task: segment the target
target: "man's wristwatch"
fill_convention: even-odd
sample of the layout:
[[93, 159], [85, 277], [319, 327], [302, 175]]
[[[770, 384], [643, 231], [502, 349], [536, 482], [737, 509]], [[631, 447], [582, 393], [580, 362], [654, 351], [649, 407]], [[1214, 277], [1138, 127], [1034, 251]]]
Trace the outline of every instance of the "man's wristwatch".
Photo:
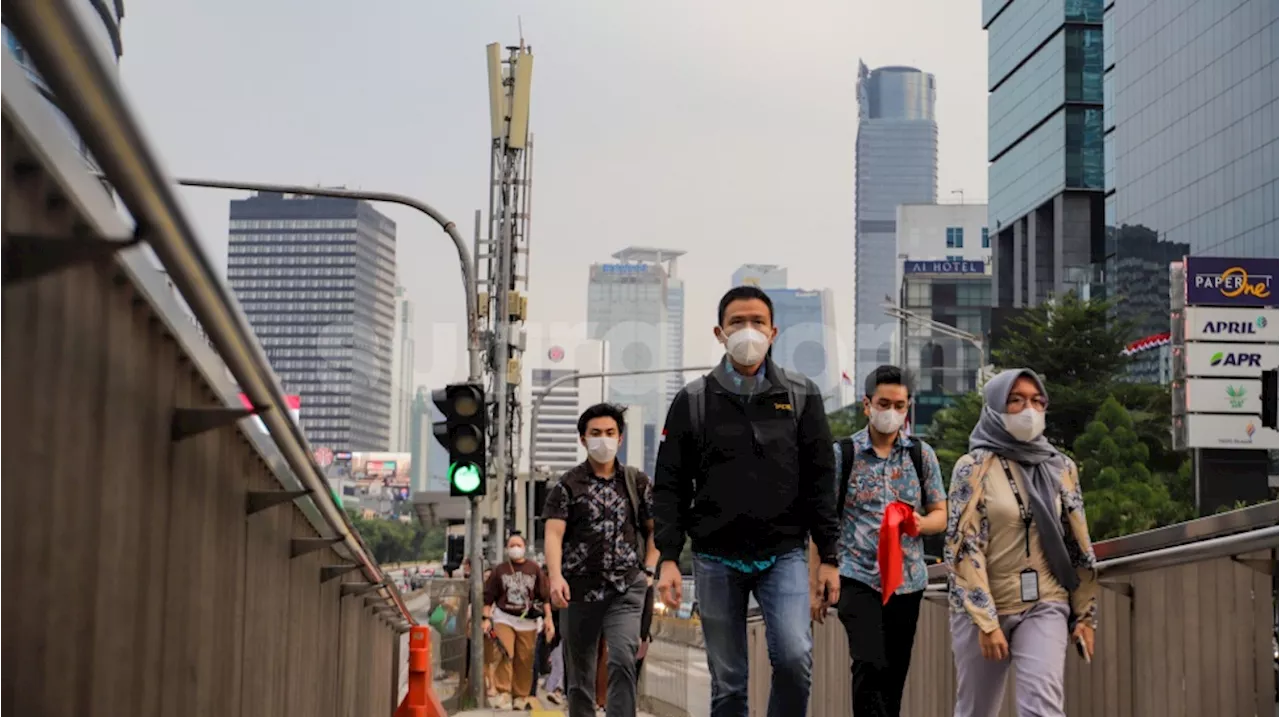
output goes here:
[[656, 577], [656, 568], [653, 566], [644, 566], [644, 572], [650, 577]]

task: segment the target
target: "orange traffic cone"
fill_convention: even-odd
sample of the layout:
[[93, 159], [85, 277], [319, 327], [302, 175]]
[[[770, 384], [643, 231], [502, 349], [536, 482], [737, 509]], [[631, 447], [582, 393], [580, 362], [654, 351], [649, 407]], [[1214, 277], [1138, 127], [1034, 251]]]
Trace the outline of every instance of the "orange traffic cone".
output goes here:
[[408, 692], [396, 710], [395, 717], [447, 717], [447, 714], [432, 687], [430, 674], [431, 664], [429, 627], [415, 626], [410, 629], [408, 657]]

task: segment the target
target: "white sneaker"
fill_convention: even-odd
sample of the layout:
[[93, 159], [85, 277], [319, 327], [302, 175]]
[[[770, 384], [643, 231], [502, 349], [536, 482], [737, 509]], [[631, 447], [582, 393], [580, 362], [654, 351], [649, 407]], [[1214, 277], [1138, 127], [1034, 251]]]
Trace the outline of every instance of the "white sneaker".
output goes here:
[[500, 694], [492, 698], [491, 703], [492, 708], [498, 710], [508, 710], [512, 709], [512, 700], [510, 694]]

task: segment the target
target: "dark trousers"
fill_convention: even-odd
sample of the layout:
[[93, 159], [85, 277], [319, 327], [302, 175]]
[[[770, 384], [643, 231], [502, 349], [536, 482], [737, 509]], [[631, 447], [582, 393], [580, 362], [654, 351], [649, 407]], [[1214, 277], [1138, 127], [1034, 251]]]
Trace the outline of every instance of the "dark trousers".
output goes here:
[[883, 604], [880, 591], [860, 582], [842, 577], [838, 615], [847, 633], [851, 663], [851, 684], [853, 712], [857, 717], [899, 717], [903, 692], [909, 669], [914, 639], [923, 592], [893, 595], [887, 604]]
[[570, 602], [561, 621], [564, 629], [563, 647], [568, 689], [568, 713], [570, 717], [594, 717], [596, 710], [598, 660], [601, 636], [607, 645], [607, 711], [610, 717], [633, 717], [636, 713], [636, 654], [639, 643], [642, 604], [648, 587], [642, 575], [622, 594], [610, 593], [604, 600], [596, 602]]

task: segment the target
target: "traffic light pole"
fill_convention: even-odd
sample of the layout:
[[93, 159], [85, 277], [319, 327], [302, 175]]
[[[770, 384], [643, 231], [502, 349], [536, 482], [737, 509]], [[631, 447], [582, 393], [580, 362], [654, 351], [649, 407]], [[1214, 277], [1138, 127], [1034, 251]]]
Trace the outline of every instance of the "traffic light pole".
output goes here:
[[631, 376], [670, 373], [683, 373], [693, 371], [711, 371], [715, 366], [687, 367], [607, 372], [571, 373], [557, 378], [547, 383], [540, 392], [532, 395], [530, 418], [530, 434], [528, 452], [528, 486], [526, 521], [528, 540], [532, 541], [535, 535], [536, 517], [533, 484], [536, 468], [535, 446], [539, 411], [544, 400], [549, 396], [552, 389], [567, 382], [587, 379]]
[[461, 265], [465, 297], [467, 331], [468, 371], [470, 382], [482, 381], [481, 340], [478, 307], [478, 289], [474, 263], [471, 252], [454, 223], [437, 210], [426, 203], [406, 195], [384, 192], [230, 180], [219, 180], [200, 178], [179, 178], [174, 181], [183, 186], [248, 191], [272, 192], [310, 196], [333, 197], [396, 204], [414, 209], [428, 216], [444, 230], [453, 242]]
[[[275, 192], [308, 196], [335, 197], [396, 204], [414, 209], [428, 216], [446, 232], [454, 244], [460, 262], [465, 296], [469, 382], [482, 385], [483, 377], [476, 269], [473, 257], [454, 223], [430, 205], [408, 196], [394, 193], [253, 182], [188, 178], [176, 179], [176, 183], [185, 186], [247, 191]], [[470, 497], [469, 502], [469, 541], [468, 550], [472, 567], [470, 586], [471, 638], [470, 673], [472, 681], [472, 693], [477, 705], [483, 704], [483, 635], [481, 626], [483, 562], [481, 558], [480, 497]]]

